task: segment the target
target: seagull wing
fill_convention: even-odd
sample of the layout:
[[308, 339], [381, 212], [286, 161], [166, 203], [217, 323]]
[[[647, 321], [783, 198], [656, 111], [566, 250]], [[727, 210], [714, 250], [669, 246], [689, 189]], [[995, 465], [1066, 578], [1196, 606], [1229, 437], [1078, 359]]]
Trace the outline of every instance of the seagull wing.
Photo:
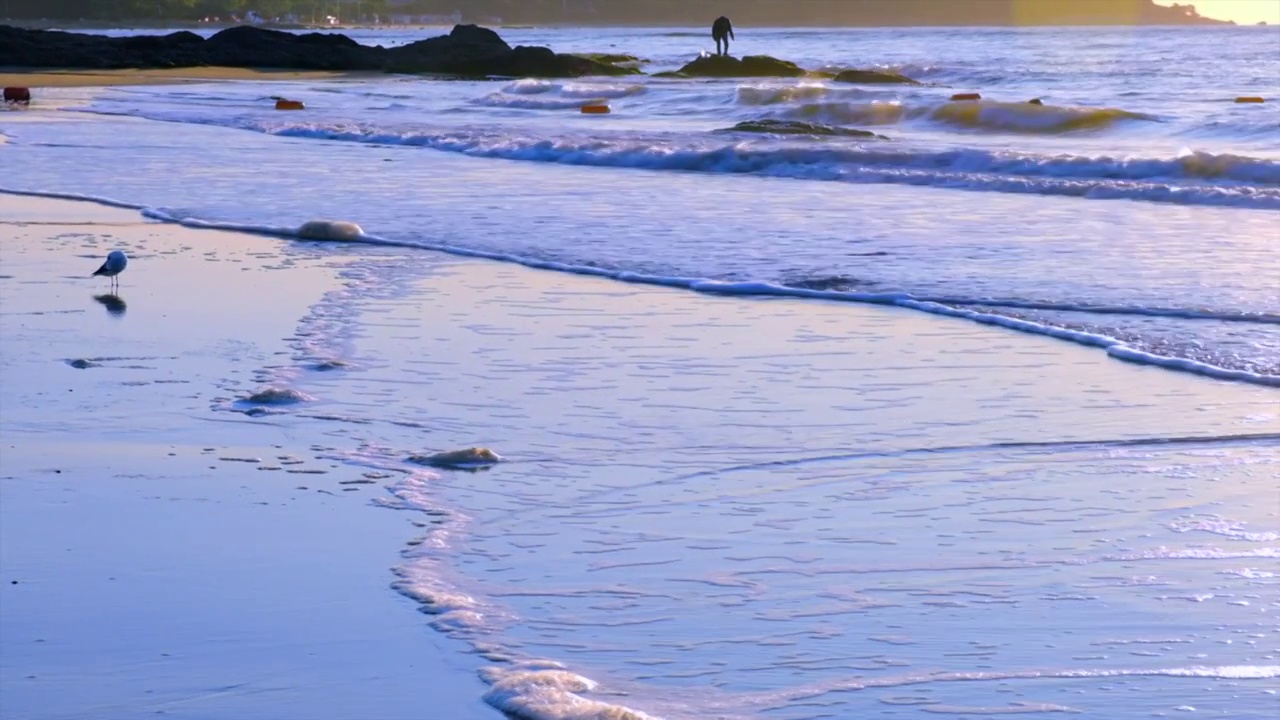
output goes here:
[[107, 274], [109, 271], [108, 264], [109, 266], [109, 261], [103, 263], [101, 267], [92, 274], [92, 276], [95, 276]]

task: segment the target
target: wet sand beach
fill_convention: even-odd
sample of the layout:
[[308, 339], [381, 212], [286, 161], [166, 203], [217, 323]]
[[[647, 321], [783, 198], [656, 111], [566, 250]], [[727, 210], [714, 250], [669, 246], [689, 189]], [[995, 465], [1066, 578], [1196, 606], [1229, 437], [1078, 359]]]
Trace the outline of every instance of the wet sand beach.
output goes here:
[[[242, 717], [247, 718], [422, 718], [425, 707], [445, 718], [496, 717], [480, 700], [479, 662], [421, 622], [411, 603], [387, 590], [396, 551], [415, 531], [410, 518], [369, 505], [381, 487], [357, 470], [320, 458], [325, 453], [285, 425], [210, 409], [255, 389], [254, 372], [289, 355], [288, 340], [312, 301], [339, 282], [327, 258], [286, 253], [273, 238], [199, 231], [146, 221], [137, 212], [91, 204], [2, 195], [0, 219], [6, 242], [0, 269], [0, 439], [0, 657], [1, 715], [12, 718]], [[88, 277], [109, 249], [120, 247], [133, 257], [116, 296], [107, 295], [107, 280]]]
[[[1221, 643], [1264, 630], [1272, 592], [1260, 572], [1276, 517], [1273, 478], [1280, 427], [1271, 390], [1121, 363], [1087, 348], [906, 310], [789, 299], [714, 297], [394, 247], [343, 246], [147, 222], [135, 210], [4, 194], [0, 215], [10, 239], [0, 269], [2, 357], [0, 488], [0, 670], [6, 713], [35, 718], [168, 714], [176, 717], [489, 718], [497, 706], [520, 717], [603, 717], [619, 704], [663, 717], [804, 717], [805, 698], [834, 693], [838, 713], [917, 705], [955, 713], [1097, 711], [1111, 685], [1254, 714], [1275, 668], [1265, 650]], [[475, 445], [494, 447], [504, 461], [485, 473], [414, 468], [409, 455]], [[89, 274], [115, 246], [132, 256], [114, 301]], [[251, 416], [241, 400], [268, 385], [312, 399]], [[747, 688], [732, 673], [760, 679]]]
[[[772, 55], [825, 74], [793, 78], [671, 77], [710, 44], [699, 28], [503, 28], [508, 44], [634, 54], [642, 76], [450, 80], [407, 75], [226, 69], [0, 72], [0, 84], [32, 87], [34, 102], [0, 111], [0, 716], [26, 718], [133, 717], [410, 720], [803, 720], [1070, 715], [1095, 720], [1173, 717], [1273, 720], [1280, 687], [1280, 402], [1280, 344], [1273, 213], [1280, 205], [1274, 36], [1271, 28], [744, 28], [733, 52]], [[361, 44], [394, 47], [422, 39], [420, 30], [352, 29]], [[118, 277], [89, 277], [114, 248], [130, 257]], [[914, 83], [861, 83], [866, 69], [903, 75]], [[278, 95], [306, 108], [283, 113]]]

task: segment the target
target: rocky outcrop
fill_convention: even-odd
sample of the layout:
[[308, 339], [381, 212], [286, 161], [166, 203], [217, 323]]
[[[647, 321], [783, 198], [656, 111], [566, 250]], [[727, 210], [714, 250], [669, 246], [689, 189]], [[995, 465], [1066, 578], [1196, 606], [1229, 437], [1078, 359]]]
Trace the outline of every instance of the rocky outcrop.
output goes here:
[[901, 74], [871, 70], [849, 69], [836, 74], [833, 79], [838, 82], [861, 84], [904, 84], [919, 85], [919, 82]]
[[739, 122], [731, 128], [724, 129], [717, 132], [747, 132], [777, 134], [857, 137], [882, 140], [887, 140], [888, 138], [869, 131], [859, 129], [838, 127], [799, 121], [762, 119]]
[[675, 75], [687, 77], [719, 77], [723, 78], [742, 77], [799, 77], [808, 74], [806, 70], [790, 62], [763, 55], [745, 56], [740, 59], [725, 55], [702, 56], [683, 66]]
[[194, 64], [233, 67], [264, 67], [303, 70], [380, 70], [379, 49], [364, 46], [343, 35], [317, 33], [299, 34], [246, 26], [234, 27], [221, 31], [199, 44], [192, 43], [188, 57]]
[[211, 66], [341, 71], [379, 71], [480, 76], [561, 77], [631, 74], [631, 70], [573, 55], [558, 54], [545, 47], [510, 46], [494, 31], [473, 25], [456, 25], [451, 33], [390, 49], [362, 45], [344, 35], [325, 33], [297, 34], [242, 25], [224, 30], [206, 40], [191, 32], [178, 32], [162, 36], [107, 37], [99, 35], [24, 29], [0, 25], [0, 66], [79, 69], [145, 69]]
[[573, 77], [589, 75], [614, 75], [633, 74], [631, 70], [572, 54], [558, 54], [546, 47], [528, 46], [511, 47], [493, 30], [473, 25], [457, 25], [448, 36], [439, 36], [382, 51], [385, 55], [384, 69], [392, 72], [413, 73], [433, 73], [472, 76]]
[[650, 61], [631, 54], [621, 53], [573, 53], [573, 55], [603, 63], [619, 65], [626, 64], [636, 65], [649, 63]]

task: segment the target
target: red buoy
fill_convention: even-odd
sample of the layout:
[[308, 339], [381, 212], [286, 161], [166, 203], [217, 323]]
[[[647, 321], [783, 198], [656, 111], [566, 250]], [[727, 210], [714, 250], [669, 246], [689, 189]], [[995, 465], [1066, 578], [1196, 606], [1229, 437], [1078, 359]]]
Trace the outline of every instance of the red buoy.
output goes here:
[[29, 88], [23, 87], [5, 87], [3, 90], [3, 100], [8, 103], [27, 105], [30, 103], [31, 97]]

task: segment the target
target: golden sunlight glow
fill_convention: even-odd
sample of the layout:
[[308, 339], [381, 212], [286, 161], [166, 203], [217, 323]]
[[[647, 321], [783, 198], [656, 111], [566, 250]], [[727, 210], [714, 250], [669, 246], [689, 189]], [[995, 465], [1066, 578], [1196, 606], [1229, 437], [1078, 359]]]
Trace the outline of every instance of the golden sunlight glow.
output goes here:
[[[1015, 0], [1011, 5], [1011, 24], [1015, 26], [1033, 27], [1034, 26], [1059, 24], [1063, 10], [1062, 3], [1047, 3], [1040, 0]], [[1120, 24], [1134, 24], [1140, 15], [1139, 7], [1144, 0], [1117, 0], [1108, 4], [1107, 11]], [[1091, 14], [1087, 9], [1082, 14], [1086, 16]]]
[[1250, 25], [1265, 21], [1271, 25], [1280, 25], [1280, 0], [1156, 0], [1159, 5], [1193, 5], [1201, 16], [1222, 20], [1229, 20], [1241, 25]]

